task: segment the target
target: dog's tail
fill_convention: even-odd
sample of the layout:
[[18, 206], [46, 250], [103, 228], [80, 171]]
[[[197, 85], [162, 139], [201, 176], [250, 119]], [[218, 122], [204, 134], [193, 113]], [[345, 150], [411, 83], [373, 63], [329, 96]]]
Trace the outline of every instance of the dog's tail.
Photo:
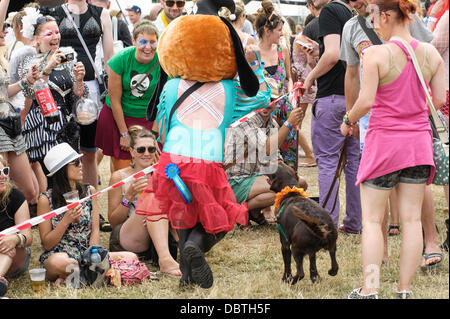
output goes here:
[[326, 240], [328, 236], [331, 232], [332, 231], [328, 230], [328, 225], [324, 224], [322, 225], [316, 220], [308, 216], [301, 210], [297, 207], [296, 206], [292, 206], [294, 216], [303, 222], [307, 229], [313, 235], [321, 240]]

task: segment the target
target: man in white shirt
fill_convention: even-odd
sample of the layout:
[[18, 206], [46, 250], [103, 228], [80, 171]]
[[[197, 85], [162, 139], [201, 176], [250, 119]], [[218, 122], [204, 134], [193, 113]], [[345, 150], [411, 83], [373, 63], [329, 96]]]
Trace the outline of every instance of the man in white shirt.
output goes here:
[[158, 16], [154, 23], [158, 30], [160, 36], [164, 31], [170, 22], [179, 17], [182, 13], [185, 6], [185, 0], [160, 0], [160, 3], [163, 9]]

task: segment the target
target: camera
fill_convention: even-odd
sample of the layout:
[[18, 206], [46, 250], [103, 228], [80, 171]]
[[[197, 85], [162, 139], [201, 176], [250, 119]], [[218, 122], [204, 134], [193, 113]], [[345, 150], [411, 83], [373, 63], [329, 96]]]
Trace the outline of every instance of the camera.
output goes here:
[[74, 59], [74, 53], [69, 53], [67, 54], [63, 57], [61, 59], [61, 63], [65, 63], [69, 61], [73, 61]]

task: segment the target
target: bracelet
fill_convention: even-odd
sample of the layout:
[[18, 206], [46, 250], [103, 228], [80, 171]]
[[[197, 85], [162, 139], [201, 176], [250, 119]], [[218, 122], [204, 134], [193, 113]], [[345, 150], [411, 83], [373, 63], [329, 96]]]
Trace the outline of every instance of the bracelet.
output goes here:
[[260, 63], [256, 60], [252, 62], [248, 65], [253, 66], [258, 66], [259, 64]]
[[130, 208], [132, 204], [132, 202], [128, 200], [124, 197], [123, 196], [121, 203], [121, 205], [127, 208]]
[[348, 110], [344, 116], [343, 121], [347, 126], [351, 127], [355, 125], [355, 123], [350, 121], [349, 118], [349, 113]]
[[128, 132], [124, 132], [126, 133], [121, 133], [119, 134], [121, 138], [127, 137], [128, 136]]
[[18, 248], [22, 248], [24, 247], [27, 240], [26, 236], [20, 233], [16, 233], [16, 235], [19, 239], [19, 242], [16, 247]]
[[287, 128], [288, 126], [288, 129], [292, 132], [293, 131], [293, 127], [290, 125], [288, 121], [286, 121], [282, 124], [285, 125]]

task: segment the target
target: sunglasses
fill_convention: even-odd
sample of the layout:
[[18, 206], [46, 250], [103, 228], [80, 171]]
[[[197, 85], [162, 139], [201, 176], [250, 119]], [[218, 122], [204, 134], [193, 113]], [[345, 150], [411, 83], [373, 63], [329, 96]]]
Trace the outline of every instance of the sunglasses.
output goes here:
[[146, 146], [136, 147], [136, 152], [140, 154], [144, 154], [147, 149], [148, 153], [152, 154], [156, 152], [156, 148], [155, 146], [151, 146], [145, 147]]
[[69, 165], [73, 165], [77, 167], [81, 164], [81, 160], [78, 158], [73, 161], [69, 163]]
[[179, 8], [181, 8], [185, 6], [185, 1], [179, 1], [167, 0], [169, 1], [165, 1], [165, 3], [168, 7], [172, 7], [176, 2], [176, 6]]
[[5, 167], [0, 170], [1, 174], [2, 174], [6, 177], [8, 177], [10, 172], [10, 167]]
[[6, 30], [10, 27], [12, 26], [8, 23], [4, 23], [2, 27], [2, 31], [4, 32]]

